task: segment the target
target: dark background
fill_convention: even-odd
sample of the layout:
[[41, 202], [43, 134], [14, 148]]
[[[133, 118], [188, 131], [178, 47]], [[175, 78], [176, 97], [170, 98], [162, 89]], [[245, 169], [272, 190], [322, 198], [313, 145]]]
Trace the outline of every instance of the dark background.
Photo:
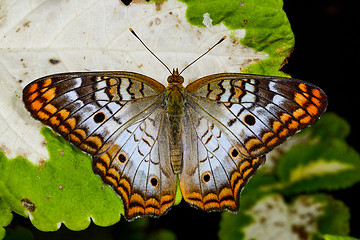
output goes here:
[[[288, 60], [288, 64], [283, 67], [282, 71], [290, 74], [294, 77], [311, 82], [319, 86], [327, 93], [329, 101], [328, 111], [335, 112], [349, 122], [352, 128], [348, 141], [356, 150], [360, 151], [357, 135], [360, 134], [360, 126], [356, 120], [360, 115], [357, 111], [360, 110], [359, 97], [359, 74], [355, 74], [360, 70], [358, 58], [360, 53], [358, 44], [360, 44], [359, 32], [360, 28], [358, 8], [353, 1], [347, 0], [284, 0], [284, 9], [287, 14], [295, 36], [295, 48]], [[152, 232], [157, 229], [168, 229], [176, 233], [178, 239], [217, 239], [217, 232], [219, 227], [220, 213], [207, 214], [192, 208], [182, 202], [180, 205], [175, 207], [166, 215], [158, 219], [151, 219], [149, 225], [141, 231]], [[113, 226], [105, 228], [98, 227], [93, 224], [86, 230], [78, 232], [69, 231], [63, 225], [59, 231], [52, 233], [44, 233], [34, 229], [28, 219], [16, 216], [10, 228], [14, 228], [17, 224], [30, 228], [37, 239], [84, 239], [92, 236], [92, 239], [105, 239], [111, 236], [115, 239], [124, 239], [124, 231], [128, 225], [124, 220]], [[351, 236], [360, 238], [360, 217], [358, 205], [360, 204], [360, 183], [349, 189], [332, 192], [335, 198], [342, 200], [351, 209]]]
[[[283, 67], [283, 71], [290, 74], [295, 78], [303, 79], [311, 82], [319, 86], [327, 93], [329, 102], [328, 111], [334, 112], [347, 120], [351, 126], [351, 131], [350, 135], [347, 139], [349, 144], [359, 152], [360, 150], [360, 145], [357, 137], [360, 132], [360, 121], [357, 120], [360, 116], [357, 112], [360, 108], [359, 92], [360, 86], [359, 75], [356, 73], [359, 68], [359, 49], [360, 39], [359, 35], [360, 25], [358, 7], [353, 0], [284, 0], [284, 9], [288, 17], [295, 35], [295, 48], [289, 59], [288, 64]], [[334, 197], [343, 201], [350, 208], [351, 214], [351, 236], [360, 238], [360, 208], [358, 207], [360, 203], [360, 184], [357, 184], [349, 189], [332, 192]]]

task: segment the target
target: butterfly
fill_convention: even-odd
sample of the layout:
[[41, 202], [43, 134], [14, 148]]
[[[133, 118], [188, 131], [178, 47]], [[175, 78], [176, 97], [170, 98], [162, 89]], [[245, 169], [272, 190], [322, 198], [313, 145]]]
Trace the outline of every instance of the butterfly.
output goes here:
[[305, 81], [289, 78], [236, 73], [221, 73], [203, 77], [183, 87], [184, 79], [176, 68], [167, 79], [167, 87], [153, 79], [138, 73], [123, 71], [101, 72], [73, 72], [50, 75], [37, 79], [26, 86], [23, 91], [23, 103], [34, 118], [49, 126], [76, 147], [92, 156], [94, 172], [113, 188], [122, 199], [125, 218], [131, 220], [140, 216], [159, 216], [164, 214], [173, 206], [178, 183], [185, 201], [194, 207], [207, 211], [227, 210], [238, 212], [240, 193], [250, 178], [265, 161], [266, 154], [298, 131], [316, 122], [325, 111], [327, 104], [326, 94], [318, 87]]

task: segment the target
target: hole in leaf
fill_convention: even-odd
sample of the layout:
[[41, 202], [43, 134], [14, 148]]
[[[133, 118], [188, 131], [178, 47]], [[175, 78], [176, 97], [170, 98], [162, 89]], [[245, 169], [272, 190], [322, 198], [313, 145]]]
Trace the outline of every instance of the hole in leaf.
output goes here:
[[49, 61], [49, 63], [55, 65], [60, 63], [61, 61], [58, 59], [54, 58], [50, 58]]

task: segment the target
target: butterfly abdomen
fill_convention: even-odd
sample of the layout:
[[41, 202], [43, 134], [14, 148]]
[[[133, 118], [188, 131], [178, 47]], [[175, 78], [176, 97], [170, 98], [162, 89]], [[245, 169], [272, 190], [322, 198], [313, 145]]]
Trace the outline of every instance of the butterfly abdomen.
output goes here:
[[182, 121], [184, 113], [184, 88], [181, 83], [169, 83], [169, 85], [166, 89], [166, 99], [165, 99], [167, 115], [169, 122], [169, 126], [168, 133], [169, 131], [170, 151], [170, 159], [172, 167], [174, 173], [180, 173], [182, 165], [183, 153], [182, 139], [181, 135], [182, 131]]
[[[182, 165], [183, 153], [182, 140], [181, 133], [180, 129], [182, 128], [180, 119], [176, 119], [175, 122], [172, 122], [169, 127], [170, 135], [169, 134], [170, 145], [169, 143], [170, 149], [170, 159], [172, 168], [174, 173], [180, 173]], [[170, 117], [170, 121], [174, 121], [174, 119]]]

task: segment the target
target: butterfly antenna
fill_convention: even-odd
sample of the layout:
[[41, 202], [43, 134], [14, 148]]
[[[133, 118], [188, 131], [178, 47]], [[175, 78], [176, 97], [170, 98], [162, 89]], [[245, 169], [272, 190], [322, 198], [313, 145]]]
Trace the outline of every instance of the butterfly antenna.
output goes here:
[[186, 71], [186, 69], [197, 61], [209, 52], [223, 41], [226, 39], [226, 36], [223, 36], [221, 39], [210, 48], [205, 52], [197, 58], [194, 60], [189, 64], [181, 71], [180, 71], [179, 75], [181, 75], [182, 71], [183, 73], [185, 69]]
[[172, 73], [171, 71], [164, 62], [159, 58], [146, 46], [144, 42], [140, 39], [132, 28], [129, 28], [130, 32], [137, 38], [148, 51], [161, 63], [163, 64], [170, 73], [171, 75]]

